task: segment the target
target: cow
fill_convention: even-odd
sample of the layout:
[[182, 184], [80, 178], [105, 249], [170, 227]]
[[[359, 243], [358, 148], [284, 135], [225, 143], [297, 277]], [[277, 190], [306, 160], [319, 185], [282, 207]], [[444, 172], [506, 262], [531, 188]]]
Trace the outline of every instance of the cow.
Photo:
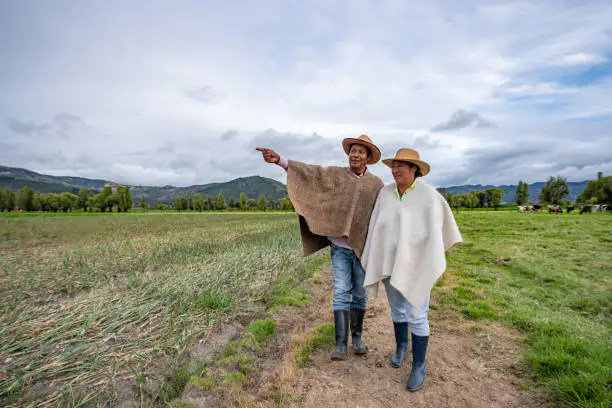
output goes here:
[[551, 213], [562, 213], [562, 209], [561, 208], [559, 205], [548, 205], [547, 208], [548, 212]]
[[536, 212], [540, 212], [542, 208], [542, 206], [537, 204], [532, 205], [533, 209], [532, 211]]
[[568, 214], [572, 212], [574, 210], [574, 206], [568, 206], [567, 209], [567, 211], [566, 211]]
[[610, 210], [610, 205], [606, 204], [602, 205], [600, 207], [601, 212], [604, 214], [608, 211], [609, 208]]
[[519, 212], [532, 212], [534, 211], [534, 207], [530, 205], [528, 206], [519, 206], [518, 209]]
[[580, 210], [580, 214], [587, 213], [592, 213], [597, 211], [600, 209], [600, 205], [583, 205]]

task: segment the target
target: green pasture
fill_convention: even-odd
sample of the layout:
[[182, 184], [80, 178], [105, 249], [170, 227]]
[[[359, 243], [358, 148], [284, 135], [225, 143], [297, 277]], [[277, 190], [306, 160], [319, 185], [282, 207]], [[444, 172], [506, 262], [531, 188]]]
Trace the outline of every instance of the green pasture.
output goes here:
[[612, 216], [608, 214], [574, 214], [462, 212], [456, 215], [465, 243], [453, 250], [449, 258], [447, 274], [438, 284], [433, 297], [445, 307], [449, 307], [472, 319], [493, 319], [515, 327], [526, 334], [525, 357], [538, 384], [546, 386], [551, 405], [590, 407], [609, 407], [611, 403], [612, 367], [611, 331], [612, 287]]
[[[231, 316], [249, 316], [288, 304], [303, 305], [309, 297], [301, 284], [327, 257], [327, 252], [310, 259], [302, 259], [296, 213], [153, 213], [86, 216], [0, 216], [0, 404], [71, 406], [107, 403], [115, 398], [114, 386], [122, 382], [137, 381], [150, 404], [162, 406], [178, 396], [187, 383], [196, 381], [200, 368], [186, 370], [183, 357], [196, 340], [205, 336], [210, 325]], [[612, 303], [612, 215], [522, 214], [506, 211], [461, 211], [456, 216], [466, 243], [450, 252], [448, 272], [434, 290], [432, 305], [461, 313], [468, 319], [494, 319], [526, 333], [524, 356], [538, 385], [544, 386], [552, 405], [603, 407], [610, 406], [612, 356], [610, 346], [610, 310]], [[161, 381], [162, 386], [145, 388], [151, 378]]]

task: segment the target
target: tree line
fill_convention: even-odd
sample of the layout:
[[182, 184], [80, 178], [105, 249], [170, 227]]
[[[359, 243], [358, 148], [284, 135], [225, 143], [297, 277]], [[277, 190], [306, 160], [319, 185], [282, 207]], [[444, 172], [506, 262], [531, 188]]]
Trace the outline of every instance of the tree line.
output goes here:
[[[502, 189], [498, 188], [492, 188], [484, 190], [478, 190], [454, 195], [450, 193], [444, 195], [452, 208], [497, 208], [501, 206], [501, 201], [504, 193]], [[612, 204], [612, 176], [603, 176], [602, 172], [598, 172], [597, 179], [588, 181], [586, 187], [579, 195], [576, 200], [577, 204]], [[569, 185], [566, 178], [560, 176], [554, 177], [550, 176], [539, 193], [538, 198], [540, 204], [563, 205], [567, 205], [571, 203], [566, 199], [570, 194]], [[516, 189], [515, 204], [521, 206], [530, 203], [529, 196], [529, 186], [527, 182], [519, 181]]]
[[494, 208], [496, 209], [501, 206], [501, 200], [504, 193], [502, 189], [498, 188], [491, 188], [484, 190], [478, 190], [454, 195], [451, 193], [446, 194], [446, 198], [450, 206], [455, 209], [462, 208]]
[[5, 211], [10, 211], [16, 208], [26, 211], [69, 212], [80, 209], [87, 212], [105, 212], [107, 211], [126, 212], [133, 207], [133, 203], [130, 188], [125, 186], [117, 186], [114, 192], [110, 186], [105, 186], [101, 193], [95, 193], [82, 187], [77, 195], [69, 192], [41, 194], [39, 191], [35, 191], [25, 185], [16, 195], [11, 189], [0, 189], [0, 210]]
[[[117, 186], [114, 191], [111, 186], [105, 186], [102, 191], [98, 193], [81, 188], [78, 194], [66, 192], [42, 194], [25, 186], [16, 194], [11, 189], [0, 189], [0, 211], [11, 211], [17, 208], [24, 211], [69, 212], [81, 210], [87, 212], [127, 212], [134, 207], [130, 188], [126, 186]], [[223, 210], [230, 209], [249, 210], [253, 209], [265, 211], [269, 209], [288, 210], [293, 210], [293, 206], [290, 200], [285, 197], [279, 201], [269, 200], [262, 194], [258, 200], [248, 198], [245, 193], [241, 193], [238, 201], [231, 195], [227, 201], [220, 192], [214, 200], [209, 196], [204, 197], [199, 193], [188, 197], [180, 196], [174, 197], [172, 205], [167, 205], [158, 199], [154, 207], [150, 206], [145, 197], [141, 196], [138, 206], [142, 209], [154, 208], [158, 210], [166, 210], [173, 209], [179, 211], [189, 210], [196, 211]]]
[[[284, 197], [279, 201], [268, 199], [264, 195], [260, 195], [259, 200], [249, 199], [245, 193], [241, 193], [238, 201], [232, 195], [226, 200], [223, 194], [219, 193], [215, 200], [207, 194], [204, 198], [201, 193], [198, 193], [188, 197], [182, 196], [176, 196], [173, 200], [173, 209], [180, 211], [186, 210], [201, 211], [236, 209], [244, 211], [249, 210], [260, 210], [264, 211], [269, 210], [294, 210], [292, 203], [288, 198]], [[141, 199], [140, 207], [146, 209], [147, 204], [143, 195]], [[165, 205], [158, 200], [156, 206], [157, 209], [163, 209]]]
[[[608, 176], [604, 177], [602, 172], [597, 172], [597, 180], [589, 180], [584, 190], [580, 193], [576, 199], [576, 204], [601, 204], [612, 203], [612, 176]], [[570, 194], [569, 186], [566, 178], [560, 176], [554, 177], [551, 176], [544, 185], [538, 197], [541, 204], [562, 205], [568, 205], [571, 203], [566, 199]], [[515, 200], [517, 205], [525, 205], [529, 202], [528, 183], [520, 181], [517, 187], [516, 198]]]

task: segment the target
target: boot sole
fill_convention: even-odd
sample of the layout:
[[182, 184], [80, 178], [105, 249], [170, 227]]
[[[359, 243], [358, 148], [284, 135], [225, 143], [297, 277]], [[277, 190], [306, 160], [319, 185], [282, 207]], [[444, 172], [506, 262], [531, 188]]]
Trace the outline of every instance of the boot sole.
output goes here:
[[344, 356], [332, 355], [331, 358], [332, 361], [344, 361], [348, 359], [348, 356]]
[[420, 385], [416, 388], [410, 389], [412, 388], [407, 388], [408, 391], [413, 392], [419, 391], [419, 390], [423, 388], [424, 384], [424, 383]]

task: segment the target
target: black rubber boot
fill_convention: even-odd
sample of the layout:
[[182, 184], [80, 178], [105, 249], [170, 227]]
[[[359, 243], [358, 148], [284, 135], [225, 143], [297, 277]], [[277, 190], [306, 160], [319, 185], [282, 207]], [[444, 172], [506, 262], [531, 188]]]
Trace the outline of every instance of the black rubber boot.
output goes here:
[[412, 340], [413, 362], [411, 371], [407, 386], [408, 391], [416, 391], [423, 387], [426, 373], [426, 354], [429, 336], [418, 336], [412, 333]]
[[336, 349], [331, 355], [331, 360], [346, 360], [348, 356], [347, 353], [347, 347], [349, 323], [349, 312], [345, 310], [334, 311], [335, 329], [336, 345]]
[[350, 325], [352, 340], [352, 344], [353, 352], [358, 355], [363, 355], [367, 353], [367, 347], [363, 344], [362, 340], [363, 322], [366, 310], [365, 309], [351, 308], [350, 311]]
[[405, 359], [408, 353], [408, 322], [401, 322], [399, 323], [393, 322], [394, 327], [396, 343], [396, 350], [395, 354], [392, 358], [392, 367], [398, 368], [402, 366]]

